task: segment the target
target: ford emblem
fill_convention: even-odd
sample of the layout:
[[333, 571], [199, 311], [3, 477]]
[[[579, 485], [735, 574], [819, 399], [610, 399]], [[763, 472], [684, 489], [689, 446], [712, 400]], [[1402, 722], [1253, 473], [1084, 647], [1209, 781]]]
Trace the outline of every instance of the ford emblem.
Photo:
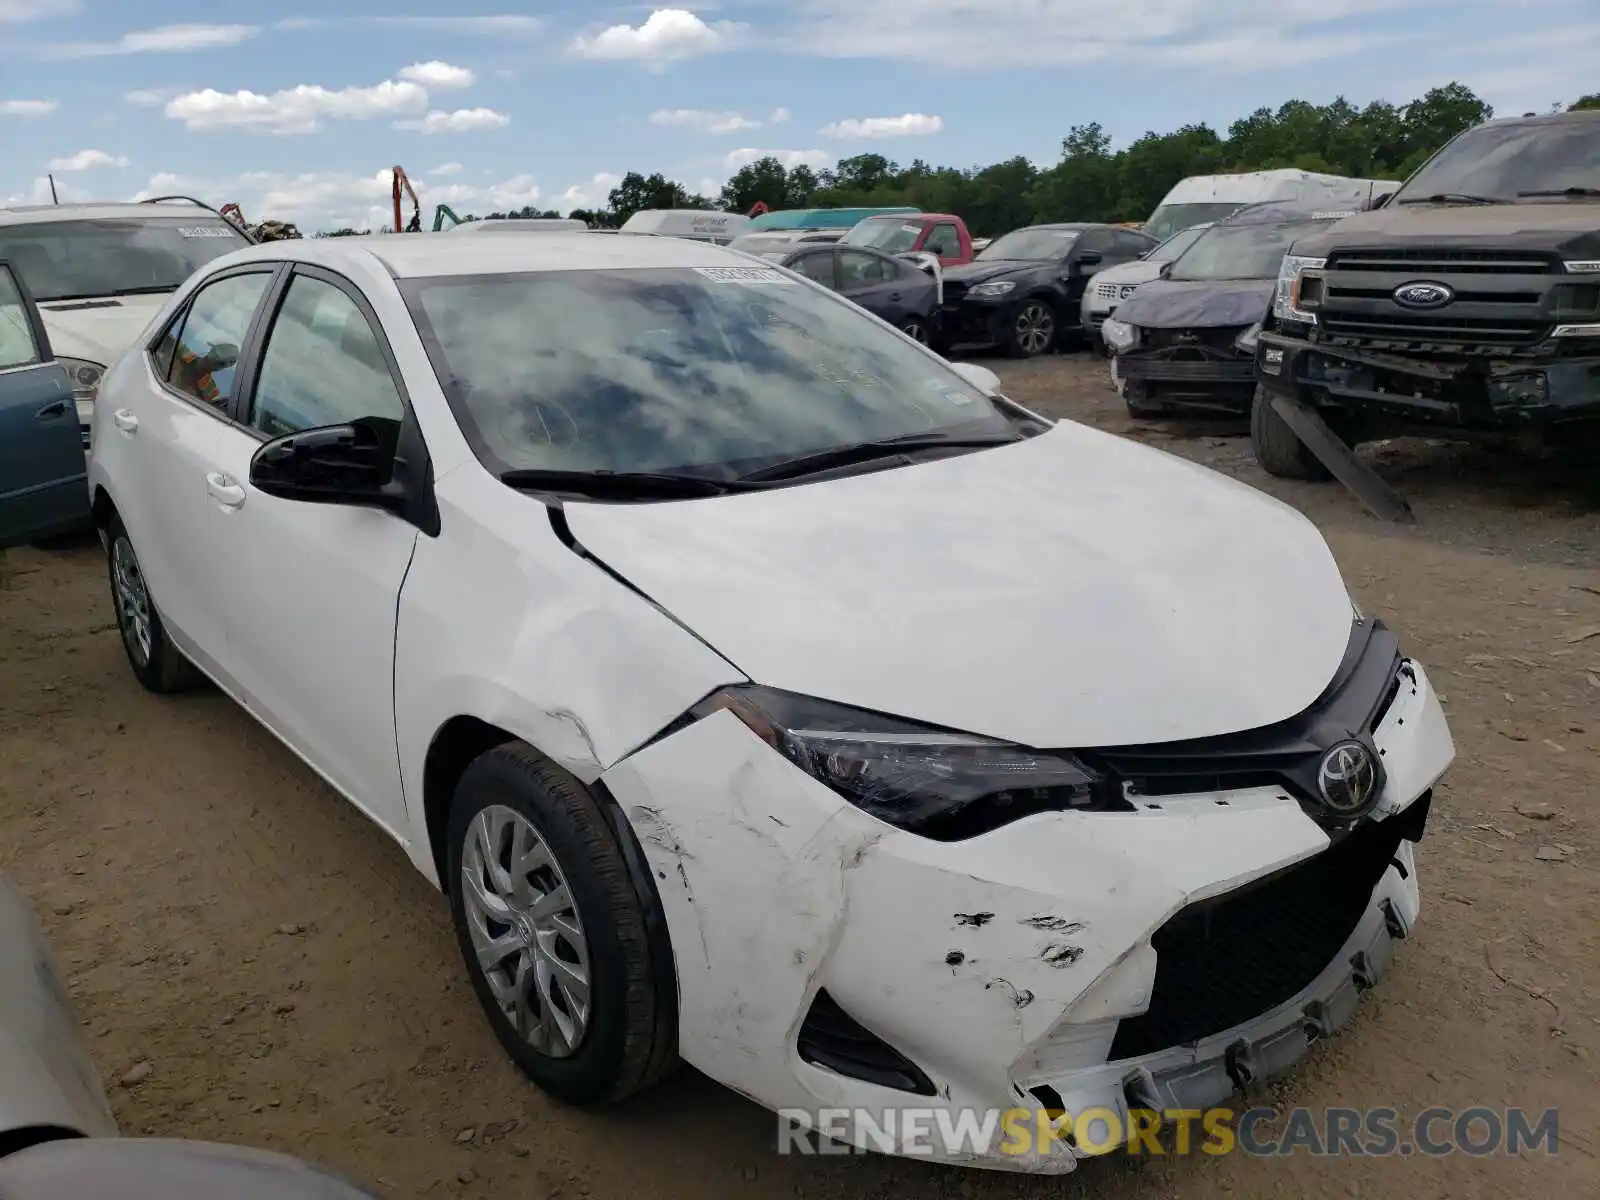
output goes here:
[[1456, 298], [1453, 290], [1444, 284], [1429, 282], [1414, 282], [1402, 285], [1393, 291], [1393, 299], [1401, 306], [1414, 309], [1436, 309], [1449, 304]]

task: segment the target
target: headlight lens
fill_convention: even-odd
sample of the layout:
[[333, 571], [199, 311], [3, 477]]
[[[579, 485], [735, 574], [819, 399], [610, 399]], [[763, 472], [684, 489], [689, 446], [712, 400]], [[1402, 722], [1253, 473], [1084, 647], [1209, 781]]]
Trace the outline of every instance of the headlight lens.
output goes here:
[[1262, 330], [1262, 323], [1258, 321], [1239, 335], [1234, 344], [1237, 349], [1246, 354], [1254, 355], [1258, 342], [1258, 337]]
[[1103, 339], [1109, 347], [1120, 353], [1131, 349], [1138, 344], [1139, 332], [1137, 328], [1127, 322], [1114, 318], [1108, 318], [1104, 323], [1101, 330]]
[[1282, 261], [1276, 285], [1273, 314], [1277, 319], [1307, 323], [1316, 323], [1315, 314], [1301, 310], [1298, 306], [1303, 275], [1307, 270], [1319, 270], [1325, 267], [1327, 259], [1289, 254]]
[[1015, 289], [1016, 285], [1015, 281], [994, 281], [974, 285], [968, 292], [968, 296], [989, 297], [996, 297], [1008, 294]]
[[696, 718], [726, 709], [793, 764], [825, 784], [855, 806], [890, 825], [936, 840], [953, 841], [975, 836], [1034, 813], [1076, 810], [1129, 811], [1120, 783], [1099, 775], [1072, 755], [1036, 751], [1004, 742], [934, 728], [795, 694], [754, 686], [739, 686], [720, 691], [693, 710]]
[[66, 357], [58, 357], [58, 361], [70, 378], [75, 400], [92, 403], [97, 395], [105, 369], [103, 365], [84, 360]]

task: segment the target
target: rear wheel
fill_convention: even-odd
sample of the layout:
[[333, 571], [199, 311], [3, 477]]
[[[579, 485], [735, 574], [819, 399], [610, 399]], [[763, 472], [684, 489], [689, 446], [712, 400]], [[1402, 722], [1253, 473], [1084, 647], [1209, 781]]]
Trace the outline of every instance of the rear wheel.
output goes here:
[[456, 788], [448, 831], [448, 885], [459, 946], [473, 987], [494, 1032], [509, 1056], [536, 1084], [559, 1099], [584, 1106], [612, 1102], [645, 1088], [676, 1066], [676, 996], [663, 994], [647, 923], [646, 905], [658, 905], [652, 890], [635, 887], [623, 849], [594, 796], [583, 785], [528, 746], [516, 742], [489, 751], [469, 765]]
[[1055, 311], [1044, 299], [1035, 298], [1025, 301], [1014, 320], [1005, 347], [1006, 352], [1013, 358], [1031, 358], [1046, 352], [1055, 342], [1057, 334], [1057, 321]]
[[932, 344], [932, 335], [927, 321], [919, 316], [912, 316], [903, 321], [900, 326], [901, 330], [920, 344], [927, 346]]
[[1263, 470], [1276, 477], [1320, 482], [1331, 477], [1330, 473], [1272, 406], [1270, 393], [1261, 385], [1257, 385], [1252, 399], [1250, 423], [1252, 450]]
[[109, 571], [113, 605], [126, 654], [134, 674], [145, 688], [160, 695], [186, 690], [200, 680], [200, 673], [171, 641], [159, 614], [151, 598], [129, 536], [119, 517], [113, 516], [107, 530]]

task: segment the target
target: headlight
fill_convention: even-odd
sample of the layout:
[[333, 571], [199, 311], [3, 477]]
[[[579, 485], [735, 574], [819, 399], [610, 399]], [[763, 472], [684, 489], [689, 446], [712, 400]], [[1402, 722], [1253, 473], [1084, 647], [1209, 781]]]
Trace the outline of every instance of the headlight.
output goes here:
[[102, 365], [88, 361], [59, 356], [57, 360], [66, 371], [70, 379], [76, 401], [92, 403], [96, 398], [105, 369]]
[[1258, 321], [1240, 334], [1233, 345], [1242, 352], [1253, 356], [1256, 350], [1258, 342], [1258, 337], [1262, 330], [1262, 323]]
[[1276, 286], [1273, 310], [1273, 315], [1281, 320], [1315, 323], [1316, 315], [1298, 308], [1303, 274], [1309, 270], [1319, 270], [1325, 267], [1327, 259], [1289, 254], [1285, 256], [1281, 264]]
[[863, 811], [898, 828], [940, 841], [955, 841], [984, 833], [1033, 813], [1078, 810], [1129, 811], [1120, 783], [1099, 775], [1072, 755], [1035, 751], [1008, 743], [934, 728], [828, 702], [757, 686], [738, 686], [718, 692], [692, 711], [696, 718], [726, 709], [784, 757]]
[[996, 297], [1008, 294], [1015, 289], [1016, 285], [1015, 281], [995, 281], [977, 284], [968, 290], [967, 295], [983, 297]]
[[1131, 350], [1139, 342], [1139, 330], [1127, 322], [1109, 317], [1104, 323], [1101, 330], [1102, 336], [1107, 345], [1119, 353]]

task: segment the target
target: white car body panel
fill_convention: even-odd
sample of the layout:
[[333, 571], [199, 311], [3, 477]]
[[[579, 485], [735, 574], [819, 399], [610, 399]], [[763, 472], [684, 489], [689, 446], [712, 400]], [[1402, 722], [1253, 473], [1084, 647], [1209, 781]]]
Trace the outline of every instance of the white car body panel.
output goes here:
[[[679, 985], [679, 1050], [692, 1065], [769, 1107], [901, 1106], [909, 1095], [802, 1062], [795, 1038], [820, 988], [940, 1082], [938, 1095], [908, 1102], [953, 1110], [1034, 1105], [1025, 1089], [1047, 1084], [1072, 1108], [1126, 1109], [1127, 1061], [1106, 1062], [1119, 1022], [1149, 1007], [1159, 960], [1151, 936], [1180, 909], [1311, 858], [1331, 847], [1323, 825], [1276, 786], [1148, 798], [1128, 812], [1043, 812], [959, 842], [937, 842], [882, 823], [779, 755], [728, 711], [673, 724], [710, 693], [750, 681], [1029, 746], [1087, 750], [1226, 734], [1285, 722], [1316, 702], [1339, 670], [1352, 636], [1351, 605], [1332, 554], [1312, 524], [1288, 506], [1190, 463], [1066, 421], [1023, 443], [918, 465], [705, 500], [642, 504], [546, 503], [502, 485], [479, 463], [454, 419], [393, 277], [516, 269], [739, 265], [746, 256], [687, 240], [553, 234], [525, 239], [372, 238], [264, 244], [212, 264], [297, 259], [338, 271], [363, 291], [383, 326], [432, 462], [437, 536], [379, 511], [282, 501], [247, 484], [256, 438], [163, 392], [137, 346], [106, 374], [105, 393], [139, 412], [135, 434], [99, 423], [89, 482], [118, 505], [174, 640], [262, 723], [404, 846], [416, 868], [439, 886], [438, 837], [426, 802], [429, 746], [455, 721], [478, 721], [527, 743], [618, 807], [638, 839], [664, 913]], [[1160, 1083], [1211, 1070], [1234, 1041], [1268, 1042], [1305, 1025], [1308, 1009], [1353, 996], [1352, 961], [1381, 962], [1420, 906], [1410, 842], [1402, 842], [1340, 954], [1299, 996], [1234, 1028], [1132, 1064]], [[1369, 822], [1403, 821], [1454, 757], [1443, 713], [1422, 668], [1409, 663], [1373, 739], [1388, 775]], [[1028, 1156], [946, 1154], [984, 1167], [1068, 1172], [1078, 1160], [1065, 1151]], [[212, 472], [245, 482], [243, 505], [223, 510], [206, 488]]]
[[935, 462], [755, 495], [653, 505], [570, 505], [567, 516], [579, 542], [673, 613], [759, 683], [1031, 746], [1060, 748], [1164, 741], [1255, 728], [1306, 708], [1334, 676], [1349, 637], [1350, 607], [1335, 561], [1320, 535], [1305, 517], [1250, 488], [1172, 457], [1069, 421], [1025, 443]]

